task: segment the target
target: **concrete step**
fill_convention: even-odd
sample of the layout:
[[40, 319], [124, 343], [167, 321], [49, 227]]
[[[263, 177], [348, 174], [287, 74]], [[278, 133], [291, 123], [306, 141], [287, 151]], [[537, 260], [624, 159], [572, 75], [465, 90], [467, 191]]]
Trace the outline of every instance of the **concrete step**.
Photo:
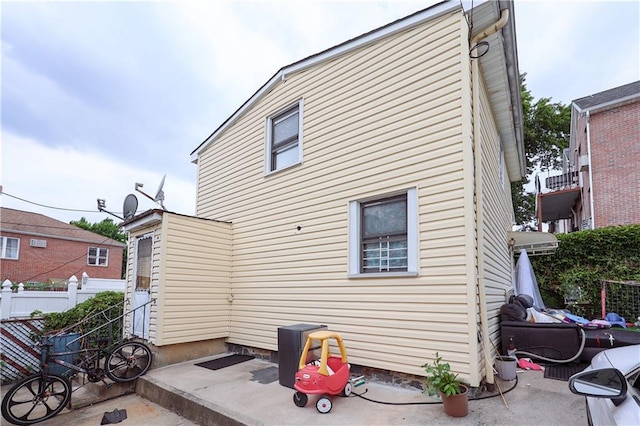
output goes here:
[[112, 382], [107, 379], [107, 386], [104, 382], [91, 383], [93, 382], [86, 383], [83, 387], [80, 381], [73, 379], [72, 384], [74, 390], [71, 399], [69, 408], [76, 409], [92, 405], [128, 394], [135, 393], [135, 382], [117, 383]]
[[241, 413], [230, 410], [227, 408], [212, 402], [201, 399], [194, 395], [173, 387], [153, 378], [151, 375], [146, 375], [137, 379], [135, 390], [138, 395], [197, 424], [204, 426], [229, 425], [229, 426], [244, 425], [256, 425], [261, 423], [247, 417]]

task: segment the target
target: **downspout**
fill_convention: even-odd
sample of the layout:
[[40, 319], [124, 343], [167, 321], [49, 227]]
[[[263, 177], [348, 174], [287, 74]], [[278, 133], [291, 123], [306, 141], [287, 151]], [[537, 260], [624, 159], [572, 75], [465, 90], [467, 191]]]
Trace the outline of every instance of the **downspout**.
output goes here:
[[503, 9], [501, 12], [501, 17], [493, 24], [484, 29], [483, 31], [473, 37], [470, 42], [471, 48], [477, 42], [495, 33], [503, 28], [507, 24], [509, 14], [508, 9]]
[[[479, 308], [483, 349], [484, 347], [485, 368], [487, 383], [491, 384], [495, 383], [492, 361], [492, 357], [487, 357], [487, 353], [491, 353], [492, 344], [489, 333], [488, 320], [486, 305], [486, 292], [484, 282], [484, 237], [482, 189], [479, 185], [482, 174], [481, 148], [479, 106], [479, 92], [480, 88], [479, 67], [479, 59], [474, 59], [472, 69], [472, 87], [473, 93], [472, 97], [474, 153], [475, 167], [475, 180], [474, 185], [476, 197], [476, 215], [478, 250], [478, 272], [477, 281], [479, 297]], [[471, 38], [470, 43], [471, 49], [479, 41], [493, 34], [503, 28], [508, 20], [508, 9], [503, 9], [499, 20], [475, 36]]]
[[595, 229], [595, 221], [594, 200], [593, 191], [594, 193], [593, 182], [593, 172], [591, 152], [590, 129], [590, 115], [589, 111], [586, 111], [586, 122], [587, 144], [588, 155], [589, 167], [589, 188], [590, 200], [591, 226], [591, 230]]

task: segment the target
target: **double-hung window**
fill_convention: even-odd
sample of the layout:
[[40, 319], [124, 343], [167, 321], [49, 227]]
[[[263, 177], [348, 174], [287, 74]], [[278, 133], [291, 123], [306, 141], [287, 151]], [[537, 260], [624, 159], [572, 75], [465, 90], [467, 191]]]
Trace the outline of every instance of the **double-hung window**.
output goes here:
[[88, 265], [97, 266], [108, 266], [108, 249], [106, 248], [93, 247], [89, 247], [88, 251], [87, 262]]
[[293, 105], [267, 119], [266, 132], [267, 136], [266, 163], [266, 172], [269, 173], [291, 166], [302, 161], [302, 99]]
[[19, 239], [10, 237], [0, 237], [1, 244], [0, 247], [0, 258], [5, 259], [18, 259], [19, 253]]
[[388, 275], [392, 274], [407, 275], [417, 275], [417, 249], [418, 243], [416, 189], [411, 189], [406, 191], [376, 198], [356, 201], [351, 201], [349, 208], [350, 227], [349, 232], [349, 276], [370, 276], [374, 274]]

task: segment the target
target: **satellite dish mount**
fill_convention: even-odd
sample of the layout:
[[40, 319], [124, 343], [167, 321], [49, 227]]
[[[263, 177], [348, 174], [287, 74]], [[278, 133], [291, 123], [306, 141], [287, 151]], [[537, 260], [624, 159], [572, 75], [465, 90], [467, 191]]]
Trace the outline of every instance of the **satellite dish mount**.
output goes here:
[[98, 211], [103, 212], [105, 212], [121, 220], [125, 220], [123, 218], [107, 210], [106, 209], [106, 200], [104, 199], [97, 199], [97, 203]]
[[161, 181], [154, 197], [153, 197], [139, 189], [143, 187], [143, 183], [135, 183], [135, 190], [139, 192], [148, 198], [157, 203], [161, 206], [163, 210], [167, 210], [163, 204], [164, 198], [163, 186], [165, 181], [166, 175], [164, 175]]

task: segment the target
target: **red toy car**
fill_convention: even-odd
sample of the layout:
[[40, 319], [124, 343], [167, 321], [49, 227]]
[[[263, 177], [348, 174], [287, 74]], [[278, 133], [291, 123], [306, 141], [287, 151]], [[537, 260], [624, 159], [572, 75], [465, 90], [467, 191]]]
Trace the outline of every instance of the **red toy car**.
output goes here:
[[[321, 395], [316, 404], [317, 410], [321, 413], [328, 413], [332, 407], [332, 403], [328, 396], [336, 395], [349, 396], [352, 390], [352, 386], [350, 382], [350, 367], [347, 361], [346, 351], [342, 339], [338, 333], [330, 331], [318, 331], [309, 334], [300, 359], [299, 370], [295, 375], [294, 386], [296, 390], [293, 399], [296, 406], [303, 407], [308, 403], [308, 394], [316, 394]], [[307, 363], [309, 350], [313, 347], [321, 347], [321, 359]], [[329, 339], [334, 339], [342, 356], [332, 356], [329, 347]], [[319, 341], [319, 345], [312, 346], [314, 341]]]

